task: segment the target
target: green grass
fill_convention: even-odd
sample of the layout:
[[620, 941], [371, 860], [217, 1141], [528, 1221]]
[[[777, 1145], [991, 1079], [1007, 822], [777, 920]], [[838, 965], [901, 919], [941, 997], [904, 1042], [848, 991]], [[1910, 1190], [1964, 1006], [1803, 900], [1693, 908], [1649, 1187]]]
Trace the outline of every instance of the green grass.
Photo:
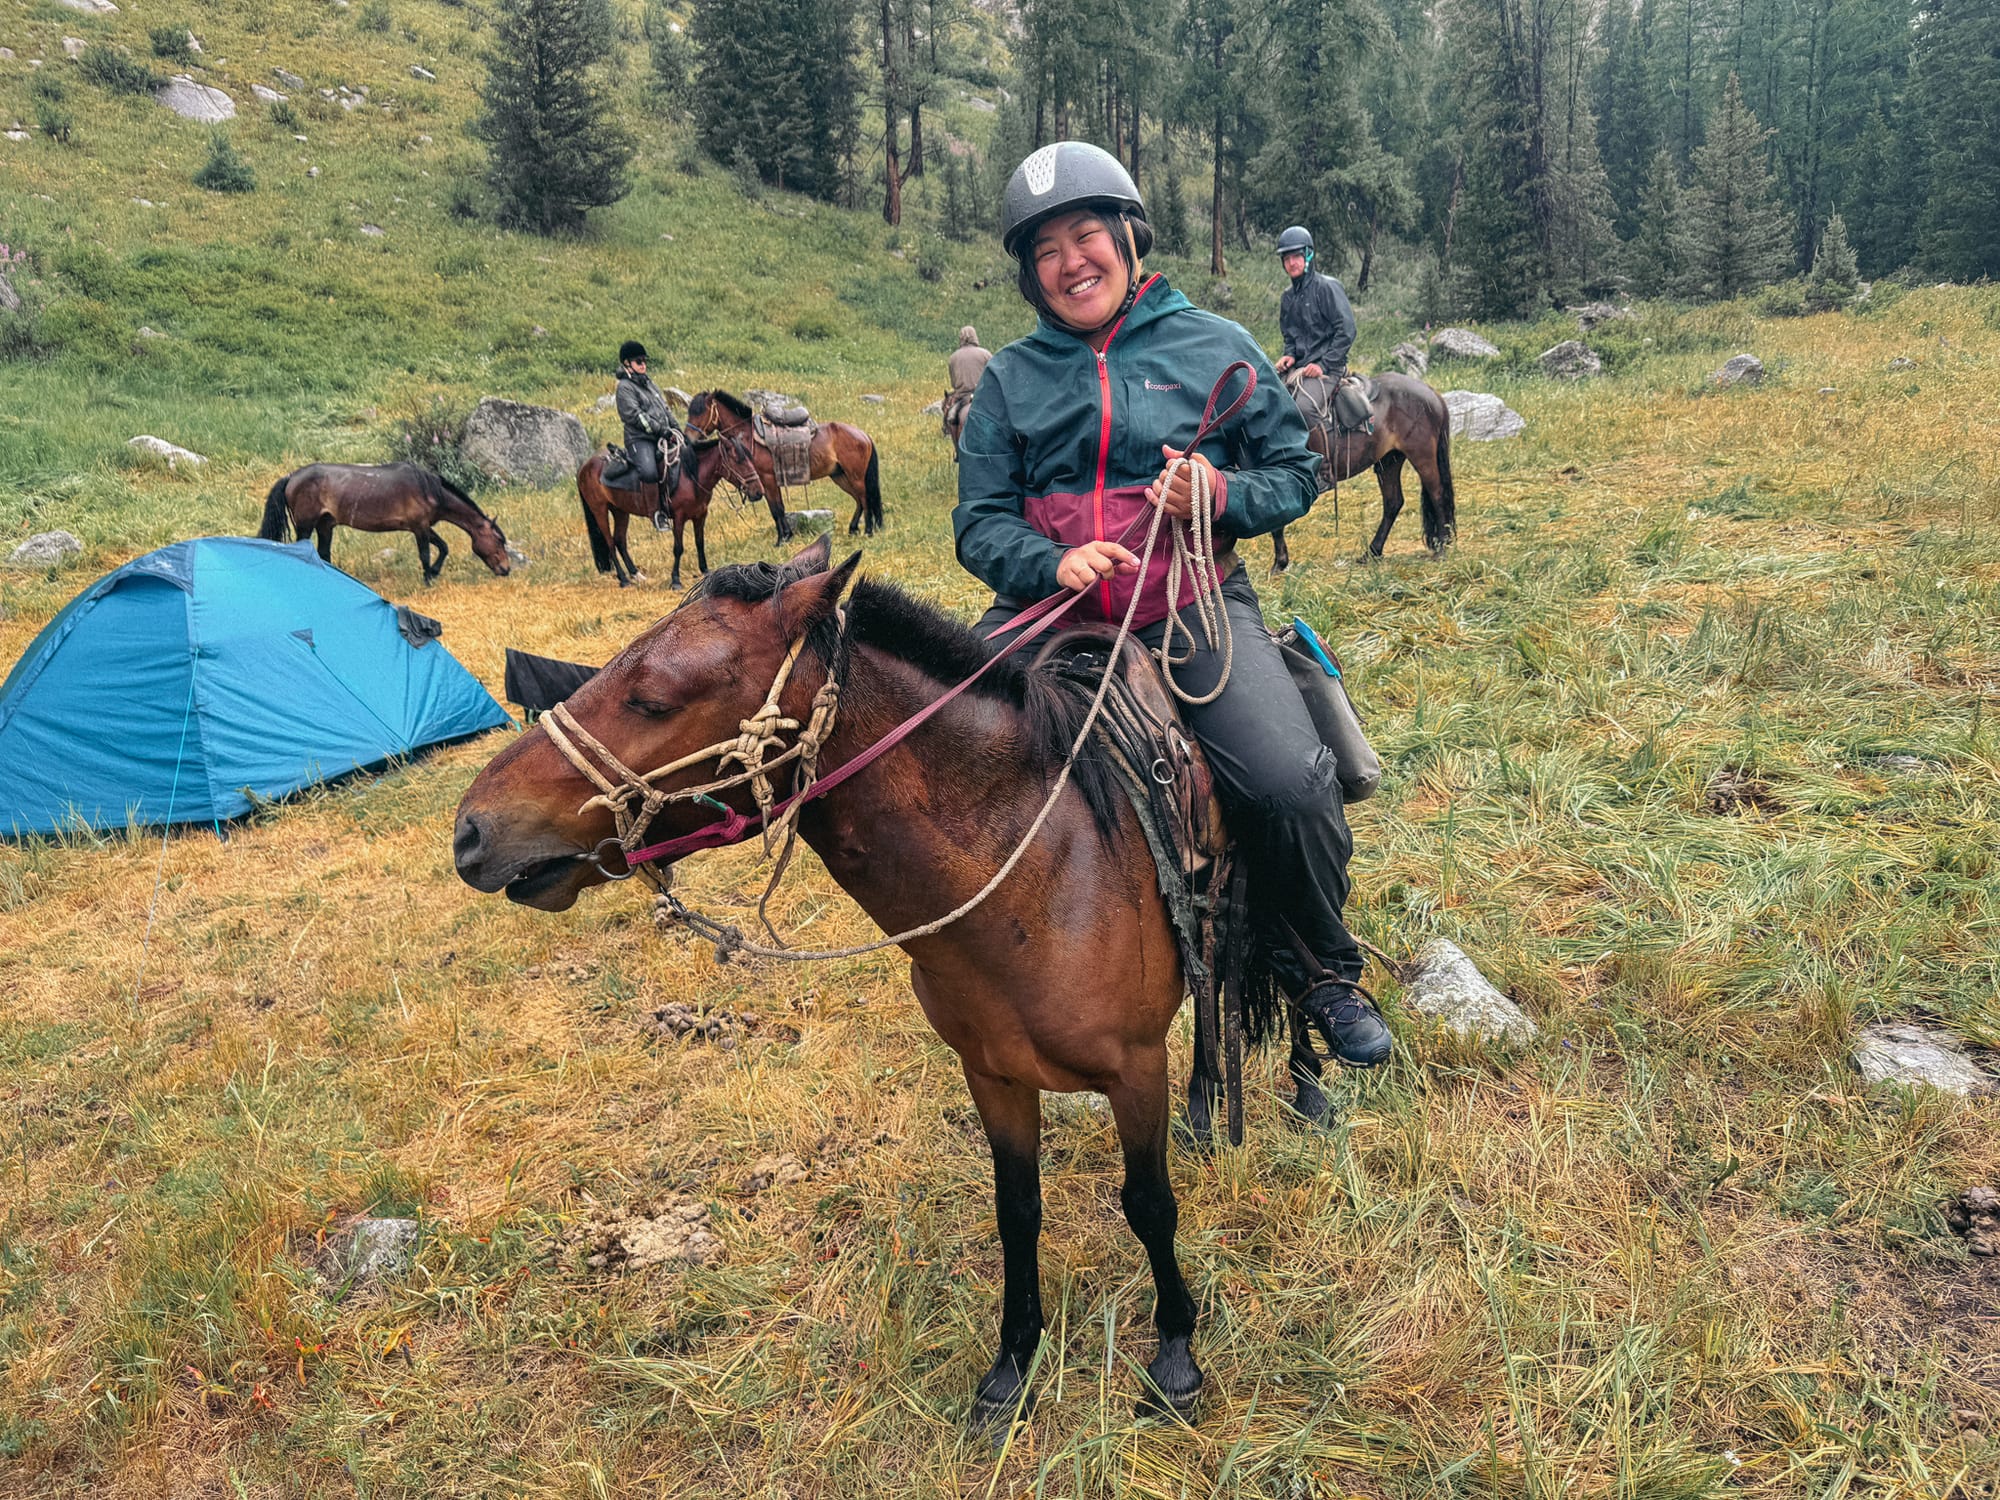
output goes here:
[[[2000, 1474], [1994, 1271], [1965, 1257], [1938, 1204], [2000, 1171], [1991, 1105], [1861, 1091], [1845, 1060], [1858, 1025], [1919, 1014], [2000, 1047], [1995, 688], [2000, 682], [2000, 303], [1989, 289], [1883, 290], [1879, 309], [1805, 319], [1658, 306], [1595, 333], [1607, 374], [1576, 386], [1543, 381], [1533, 361], [1571, 322], [1491, 328], [1501, 361], [1436, 367], [1433, 383], [1495, 390], [1529, 419], [1520, 439], [1457, 448], [1461, 545], [1432, 564], [1407, 517], [1385, 564], [1357, 567], [1374, 487], [1348, 486], [1293, 533], [1294, 573], [1263, 591], [1271, 618], [1302, 612], [1341, 649], [1388, 777], [1356, 815], [1356, 926], [1393, 954], [1448, 935], [1542, 1021], [1536, 1048], [1498, 1059], [1395, 1014], [1401, 1055], [1383, 1075], [1341, 1083], [1332, 1132], [1290, 1132], [1260, 1062], [1246, 1150], [1172, 1164], [1212, 1401], [1196, 1432], [1134, 1429], [1130, 1407], [1150, 1344], [1150, 1286], [1116, 1205], [1116, 1141], [1091, 1111], [1048, 1100], [1042, 1407], [999, 1457], [956, 1427], [994, 1336], [998, 1272], [987, 1158], [951, 1056], [924, 1025], [893, 955], [796, 972], [715, 964], [618, 889], [553, 918], [473, 895], [449, 870], [451, 810], [504, 735], [267, 808], [231, 834], [168, 840], [143, 993], [133, 993], [161, 843], [119, 834], [0, 846], [0, 1493], [400, 1495], [1989, 1496]], [[950, 556], [951, 465], [924, 405], [966, 320], [997, 344], [1028, 326], [995, 250], [954, 246], [941, 282], [917, 276], [920, 212], [906, 228], [769, 193], [753, 205], [639, 109], [638, 187], [579, 240], [542, 242], [454, 218], [480, 13], [400, 2], [387, 20], [293, 3], [194, 18], [258, 189], [234, 196], [194, 188], [208, 132], [71, 78], [77, 141], [5, 143], [0, 230], [48, 279], [49, 356], [0, 364], [0, 539], [66, 526], [86, 555], [47, 573], [0, 568], [0, 665], [102, 569], [179, 536], [252, 530], [271, 479], [312, 458], [377, 458], [410, 402], [501, 394], [595, 413], [619, 339], [644, 337], [667, 384], [785, 387], [881, 440], [890, 525], [866, 565], [969, 617], [986, 601]], [[602, 660], [672, 602], [662, 586], [620, 592], [592, 572], [569, 490], [485, 496], [532, 564], [502, 581], [455, 557], [426, 593], [407, 542], [339, 534], [337, 561], [445, 621], [447, 646], [497, 690], [502, 646]], [[708, 1203], [726, 1258], [688, 1271], [592, 1269], [570, 1236], [597, 1213], [678, 1194]], [[374, 1288], [323, 1277], [322, 1240], [364, 1210], [423, 1219], [413, 1269]], [[874, 933], [811, 858], [799, 860], [776, 915], [800, 940], [840, 945]], [[63, 33], [146, 53], [151, 13], [92, 19], [37, 2], [5, 40], [57, 68]], [[733, 1050], [658, 1041], [642, 1023], [673, 999], [767, 1018]], [[692, 862], [681, 888], [707, 908], [741, 902], [763, 873], [742, 850]], [[1272, 344], [1276, 268], [1231, 250], [1235, 311]], [[1364, 364], [1410, 334], [1395, 278], [1362, 305]], [[301, 145], [249, 99], [274, 65], [300, 72]], [[720, 507], [711, 558], [773, 557], [766, 521]], [[1766, 360], [1762, 390], [1712, 391], [1708, 373], [1740, 348]], [[125, 448], [146, 431], [212, 457], [171, 475]], [[750, 1165], [785, 1153], [807, 1180], [752, 1194]], [[32, 118], [26, 68], [0, 70], [0, 112]], [[344, 82], [393, 107], [340, 112], [313, 91]], [[984, 128], [953, 88], [946, 128]], [[1206, 274], [1167, 267], [1200, 300]]]

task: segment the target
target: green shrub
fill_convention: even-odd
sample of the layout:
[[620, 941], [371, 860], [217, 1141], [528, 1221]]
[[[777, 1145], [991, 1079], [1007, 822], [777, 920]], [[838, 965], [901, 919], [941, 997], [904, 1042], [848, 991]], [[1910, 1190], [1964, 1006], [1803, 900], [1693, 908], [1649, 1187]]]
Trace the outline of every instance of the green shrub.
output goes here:
[[949, 260], [942, 237], [935, 233], [927, 233], [919, 239], [915, 259], [915, 268], [920, 279], [928, 283], [937, 283], [943, 280], [949, 265]]
[[395, 21], [386, 0], [366, 0], [356, 15], [356, 25], [360, 30], [378, 33], [388, 33], [392, 28]]
[[0, 280], [12, 293], [11, 298], [0, 298], [0, 360], [28, 357], [47, 352], [42, 316], [47, 300], [43, 283], [35, 274], [28, 252], [0, 241]]
[[179, 24], [152, 27], [148, 33], [154, 57], [175, 62], [190, 62], [194, 59], [193, 38], [189, 27]]
[[79, 70], [84, 78], [115, 93], [142, 94], [152, 91], [160, 82], [148, 67], [125, 52], [100, 43], [87, 47], [79, 62]]
[[298, 113], [288, 101], [280, 100], [272, 103], [269, 110], [269, 117], [272, 123], [284, 131], [295, 134], [304, 132], [304, 124]]
[[796, 316], [789, 327], [793, 337], [803, 342], [821, 342], [834, 338], [839, 332], [839, 324], [825, 312], [817, 310], [807, 310]]
[[60, 78], [48, 73], [37, 73], [29, 89], [34, 102], [37, 127], [41, 133], [58, 142], [67, 142], [72, 138], [73, 119], [65, 103], [67, 91]]
[[390, 461], [409, 461], [432, 470], [467, 493], [474, 493], [489, 482], [487, 475], [463, 456], [466, 423], [471, 408], [456, 398], [433, 393], [428, 400], [415, 395], [389, 420], [388, 443]]
[[255, 175], [249, 165], [236, 153], [227, 136], [218, 132], [212, 136], [210, 153], [207, 162], [192, 176], [194, 184], [207, 190], [226, 193], [252, 192], [256, 186]]

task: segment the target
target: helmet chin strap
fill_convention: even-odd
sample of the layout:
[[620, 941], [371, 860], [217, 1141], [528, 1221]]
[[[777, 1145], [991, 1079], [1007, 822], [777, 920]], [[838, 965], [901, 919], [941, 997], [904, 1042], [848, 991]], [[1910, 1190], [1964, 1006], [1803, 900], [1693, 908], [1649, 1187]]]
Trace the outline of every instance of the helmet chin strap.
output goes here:
[[1018, 282], [1025, 299], [1048, 321], [1082, 339], [1086, 340], [1107, 329], [1128, 313], [1136, 300], [1140, 287], [1139, 265], [1133, 233], [1128, 215], [1121, 212], [1112, 216], [1123, 232], [1119, 239], [1119, 251], [1128, 276], [1127, 292], [1119, 305], [1106, 319], [1093, 327], [1081, 329], [1058, 316], [1048, 305], [1033, 264], [1031, 242], [1020, 260]]

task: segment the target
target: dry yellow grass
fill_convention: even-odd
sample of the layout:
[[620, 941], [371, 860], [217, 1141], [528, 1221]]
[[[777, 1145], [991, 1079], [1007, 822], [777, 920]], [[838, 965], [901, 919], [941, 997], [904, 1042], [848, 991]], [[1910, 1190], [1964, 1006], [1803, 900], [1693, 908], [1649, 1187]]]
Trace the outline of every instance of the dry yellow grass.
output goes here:
[[[1391, 781], [1357, 816], [1357, 921], [1386, 948], [1450, 934], [1539, 1014], [1548, 1035], [1530, 1055], [1498, 1060], [1410, 1025], [1386, 1075], [1342, 1083], [1336, 1130], [1291, 1132], [1259, 1064], [1248, 1148], [1173, 1163], [1212, 1399], [1196, 1431], [1133, 1427], [1130, 1407], [1152, 1338], [1145, 1262], [1118, 1213], [1114, 1133], [1073, 1101], [1048, 1106], [1042, 1407], [999, 1456], [957, 1426], [994, 1334], [999, 1273], [986, 1153], [951, 1056], [928, 1032], [891, 954], [820, 967], [716, 966], [698, 943], [657, 934], [632, 887], [606, 889], [554, 918], [473, 894], [450, 871], [449, 815], [497, 737], [312, 794], [215, 837], [0, 847], [0, 1437], [0, 1493], [56, 1495], [1418, 1495], [1991, 1495], [2000, 1466], [2000, 1276], [1963, 1255], [1935, 1212], [1941, 1196], [2000, 1174], [1993, 1104], [1864, 1096], [1842, 1060], [1860, 1019], [1923, 1010], [2000, 1043], [1991, 686], [2000, 667], [2000, 337], [1976, 294], [1917, 292], [1888, 315], [1738, 324], [1775, 373], [1764, 391], [1700, 392], [1727, 349], [1645, 356], [1592, 385], [1498, 384], [1532, 424], [1517, 443], [1457, 449], [1462, 546], [1444, 566], [1421, 561], [1412, 520], [1380, 568], [1350, 567], [1373, 496], [1346, 490], [1342, 536], [1310, 520], [1271, 612], [1304, 610], [1350, 653]], [[623, 594], [590, 572], [571, 494], [557, 489], [493, 502], [535, 563], [511, 581], [476, 575], [461, 553], [419, 606], [446, 622], [445, 643], [497, 691], [502, 645], [602, 660], [670, 601], [660, 585]], [[862, 417], [884, 441], [890, 529], [867, 563], [966, 615], [983, 600], [949, 557], [949, 483], [920, 378]], [[596, 1204], [642, 1206], [680, 1192], [708, 1201], [727, 1256], [706, 1269], [597, 1272], [563, 1238]], [[368, 1208], [422, 1212], [428, 1237], [408, 1275], [343, 1296], [311, 1275], [315, 1237]], [[812, 859], [799, 860], [778, 910], [782, 930], [818, 945], [874, 935]], [[155, 483], [212, 528], [248, 530], [268, 473]], [[642, 1022], [669, 1000], [761, 1016], [733, 1049], [657, 1040]], [[762, 879], [749, 852], [695, 861], [681, 889], [706, 909], [740, 905]], [[9, 663], [85, 573], [17, 589], [0, 640]], [[1705, 790], [1719, 765], [1745, 767], [1774, 789], [1772, 807], [1717, 817]], [[342, 532], [337, 556], [395, 597], [411, 595], [415, 569]], [[712, 558], [772, 555], [758, 516], [720, 520]], [[1894, 781], [1868, 757], [1907, 747], [1945, 768], [1919, 785]], [[743, 1178], [766, 1156], [795, 1156], [807, 1179], [751, 1194]], [[156, 869], [164, 870], [143, 990], [133, 991]]]

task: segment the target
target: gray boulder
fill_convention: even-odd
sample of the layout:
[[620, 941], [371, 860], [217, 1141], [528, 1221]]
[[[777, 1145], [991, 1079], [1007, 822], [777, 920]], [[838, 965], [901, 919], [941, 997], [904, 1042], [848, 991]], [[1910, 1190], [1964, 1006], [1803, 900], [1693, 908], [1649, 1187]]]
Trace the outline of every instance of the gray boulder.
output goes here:
[[0, 311], [11, 313], [20, 312], [24, 305], [22, 300], [7, 278], [4, 272], [0, 272]]
[[1404, 341], [1396, 346], [1391, 355], [1392, 360], [1401, 372], [1412, 377], [1421, 378], [1427, 374], [1429, 357], [1421, 346], [1411, 341]]
[[1978, 1096], [2000, 1092], [2000, 1085], [1965, 1054], [1956, 1038], [1946, 1032], [1910, 1023], [1879, 1023], [1863, 1028], [1852, 1053], [1852, 1063], [1868, 1084], [1896, 1083], [1911, 1086], [1925, 1085], [1960, 1096]]
[[1602, 371], [1602, 361], [1598, 355], [1579, 340], [1566, 340], [1543, 352], [1539, 357], [1539, 363], [1544, 373], [1552, 378], [1572, 380], [1599, 375]]
[[1585, 304], [1571, 310], [1577, 319], [1579, 331], [1586, 334], [1602, 323], [1633, 318], [1635, 314], [1631, 308], [1600, 301]]
[[1405, 986], [1404, 1001], [1458, 1035], [1479, 1041], [1524, 1044], [1534, 1041], [1540, 1029], [1522, 1009], [1485, 979], [1467, 955], [1452, 942], [1440, 938], [1429, 942], [1417, 957], [1417, 972]]
[[1455, 358], [1497, 358], [1501, 352], [1495, 345], [1471, 330], [1459, 328], [1444, 328], [1434, 334], [1430, 341], [1431, 346], [1439, 355]]
[[119, 6], [110, 0], [58, 0], [61, 4], [74, 11], [94, 15], [104, 15], [118, 12]]
[[65, 556], [81, 555], [82, 545], [79, 539], [67, 531], [58, 530], [33, 535], [26, 541], [14, 548], [9, 558], [11, 564], [27, 567], [46, 567], [60, 562]]
[[66, 57], [72, 59], [80, 58], [86, 49], [87, 44], [84, 39], [65, 36], [62, 40], [62, 46]]
[[287, 87], [294, 90], [303, 90], [306, 86], [305, 81], [302, 77], [283, 68], [274, 68], [273, 73], [276, 78]]
[[252, 83], [251, 88], [253, 95], [263, 102], [272, 103], [285, 102], [288, 96], [282, 92], [260, 84]]
[[176, 75], [154, 93], [158, 102], [182, 117], [204, 123], [214, 123], [233, 118], [237, 114], [233, 100], [221, 89], [199, 83], [186, 75]]
[[940, 399], [933, 401], [921, 408], [920, 415], [941, 415], [944, 402]]
[[437, 77], [434, 72], [417, 65], [411, 65], [410, 72], [412, 77], [421, 81], [430, 82], [437, 82]]
[[1734, 356], [1715, 372], [1713, 378], [1715, 383], [1726, 386], [1740, 384], [1760, 385], [1764, 375], [1764, 367], [1758, 357], [1746, 353]]
[[128, 446], [145, 452], [163, 461], [169, 469], [177, 469], [180, 465], [199, 466], [207, 462], [205, 457], [153, 435], [145, 434], [128, 439]]
[[463, 457], [500, 481], [552, 484], [572, 477], [594, 450], [581, 421], [573, 414], [496, 397], [482, 398], [466, 422]]
[[1525, 420], [1498, 397], [1491, 394], [1456, 390], [1442, 393], [1450, 413], [1452, 437], [1474, 441], [1487, 441], [1511, 438], [1525, 429]]

